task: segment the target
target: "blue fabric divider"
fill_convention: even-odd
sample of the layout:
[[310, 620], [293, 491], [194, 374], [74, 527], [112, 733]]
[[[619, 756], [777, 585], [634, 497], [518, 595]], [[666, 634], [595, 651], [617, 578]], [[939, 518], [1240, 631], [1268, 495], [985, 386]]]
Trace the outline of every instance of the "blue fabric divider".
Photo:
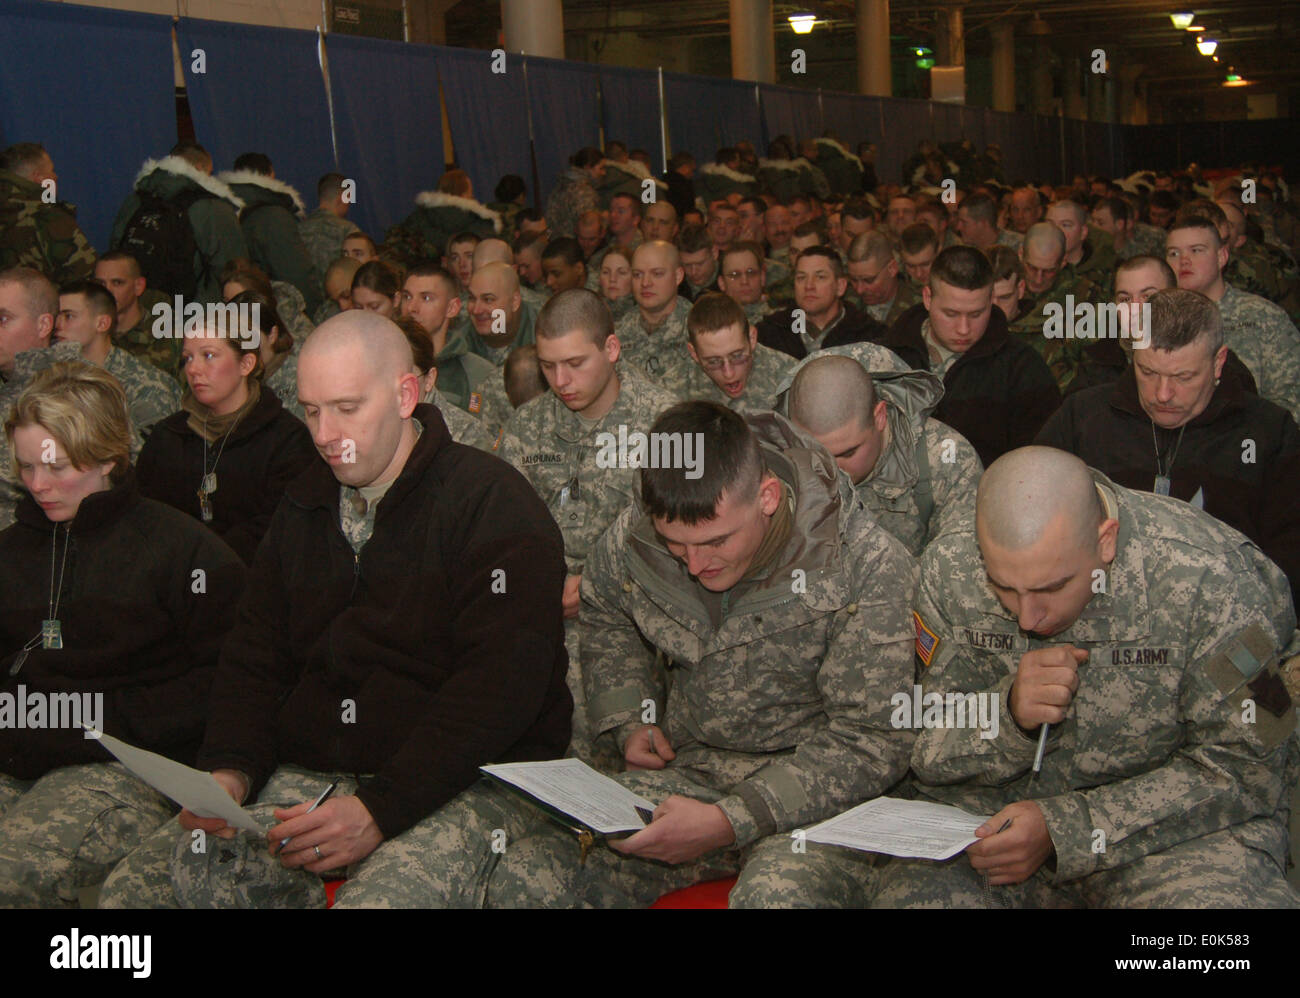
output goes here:
[[834, 130], [837, 139], [851, 151], [856, 153], [858, 143], [865, 140], [880, 141], [880, 99], [834, 92], [822, 92], [823, 128]]
[[[231, 169], [234, 159], [244, 152], [261, 152], [272, 158], [277, 178], [298, 189], [308, 210], [315, 205], [315, 183], [320, 175], [333, 169], [335, 162], [326, 94], [318, 56], [318, 36], [315, 32], [181, 18], [175, 27], [197, 139], [213, 155], [215, 173]], [[204, 73], [196, 73], [195, 51], [203, 50]]]
[[920, 141], [927, 138], [937, 137], [931, 125], [931, 102], [921, 99], [883, 99], [882, 113], [884, 128], [879, 145], [877, 163], [877, 173], [882, 182], [900, 182], [902, 164], [916, 152]]
[[535, 150], [539, 189], [537, 203], [544, 204], [556, 180], [564, 171], [572, 154], [584, 146], [600, 147], [599, 69], [591, 65], [547, 58], [528, 57], [526, 64], [528, 94], [536, 135]]
[[[506, 55], [505, 73], [493, 73], [491, 69], [494, 59], [491, 52], [438, 46], [439, 73], [458, 165], [471, 176], [476, 197], [485, 202], [490, 201], [496, 184], [504, 174], [514, 174], [523, 177], [529, 189], [529, 200], [541, 208], [546, 203], [532, 190], [533, 184], [528, 125], [528, 109], [522, 59], [518, 56]], [[538, 147], [548, 143], [552, 122], [536, 121]]]
[[653, 70], [600, 66], [599, 73], [602, 98], [601, 109], [605, 139], [624, 141], [630, 150], [640, 148], [649, 152], [654, 174], [662, 172], [664, 159], [663, 141], [657, 71]]
[[797, 140], [819, 136], [824, 129], [817, 91], [777, 85], [759, 84], [759, 90], [762, 112], [764, 147], [777, 136], [783, 134], [792, 136]]
[[690, 151], [700, 163], [712, 161], [718, 148], [732, 145], [743, 138], [760, 145], [762, 134], [761, 121], [753, 83], [667, 72], [663, 75], [670, 150], [675, 151]]
[[106, 250], [114, 216], [144, 159], [163, 155], [177, 140], [169, 17], [62, 4], [10, 1], [0, 6], [0, 148], [26, 141], [43, 143], [53, 160], [58, 178], [55, 197], [76, 204], [78, 223], [94, 246]]
[[[326, 46], [339, 154], [339, 171], [357, 182], [357, 199], [348, 216], [378, 241], [388, 227], [403, 219], [413, 208], [413, 198], [421, 191], [435, 189], [445, 165], [438, 86], [438, 66], [435, 48], [356, 36], [335, 34], [328, 37]], [[314, 188], [302, 191], [305, 201]]]

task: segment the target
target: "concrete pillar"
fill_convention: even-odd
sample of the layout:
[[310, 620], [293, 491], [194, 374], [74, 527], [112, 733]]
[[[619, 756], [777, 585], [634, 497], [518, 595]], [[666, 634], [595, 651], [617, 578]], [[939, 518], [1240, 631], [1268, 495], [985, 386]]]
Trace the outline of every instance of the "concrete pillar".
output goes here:
[[964, 65], [964, 43], [963, 10], [960, 3], [936, 10], [936, 64], [943, 66], [957, 66]]
[[1103, 73], [1094, 73], [1092, 69], [1091, 56], [1086, 56], [1083, 70], [1086, 80], [1087, 116], [1089, 121], [1100, 122], [1105, 121], [1105, 93], [1104, 89], [1105, 77]]
[[736, 79], [770, 83], [776, 82], [774, 37], [771, 0], [729, 0], [732, 77]]
[[1015, 112], [1015, 64], [1014, 25], [1008, 21], [995, 24], [992, 28], [992, 106], [995, 111]]
[[506, 52], [561, 59], [565, 58], [562, 0], [501, 0], [502, 21], [504, 33], [504, 47]]
[[1086, 119], [1088, 107], [1084, 92], [1081, 56], [1077, 51], [1068, 51], [1063, 58], [1065, 68], [1063, 83], [1063, 116], [1079, 119]]
[[1053, 92], [1051, 68], [1051, 51], [1048, 41], [1050, 29], [1040, 17], [1036, 15], [1027, 28], [1033, 40], [1032, 106], [1034, 113], [1043, 115], [1052, 114]]
[[858, 88], [861, 94], [880, 96], [892, 96], [892, 71], [889, 36], [890, 30], [889, 0], [856, 0], [856, 21]]

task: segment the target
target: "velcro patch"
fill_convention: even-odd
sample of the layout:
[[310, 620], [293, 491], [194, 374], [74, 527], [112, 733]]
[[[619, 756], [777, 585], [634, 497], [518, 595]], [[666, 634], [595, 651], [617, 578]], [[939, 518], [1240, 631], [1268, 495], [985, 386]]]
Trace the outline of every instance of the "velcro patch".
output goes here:
[[913, 610], [912, 614], [914, 621], [916, 655], [926, 667], [930, 665], [932, 658], [940, 643], [938, 636], [926, 626], [919, 614]]
[[1291, 699], [1280, 676], [1272, 670], [1264, 670], [1248, 684], [1257, 704], [1270, 712], [1276, 717], [1281, 718], [1291, 707]]

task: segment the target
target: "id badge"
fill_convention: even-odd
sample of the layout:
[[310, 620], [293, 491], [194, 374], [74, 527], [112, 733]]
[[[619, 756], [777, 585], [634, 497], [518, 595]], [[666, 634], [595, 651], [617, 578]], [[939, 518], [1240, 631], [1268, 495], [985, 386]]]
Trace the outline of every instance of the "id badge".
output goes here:
[[61, 622], [57, 619], [45, 619], [42, 624], [42, 648], [47, 649], [61, 649], [63, 645], [61, 633]]
[[1154, 489], [1154, 493], [1163, 496], [1170, 496], [1171, 479], [1163, 475], [1159, 475], [1155, 478]]

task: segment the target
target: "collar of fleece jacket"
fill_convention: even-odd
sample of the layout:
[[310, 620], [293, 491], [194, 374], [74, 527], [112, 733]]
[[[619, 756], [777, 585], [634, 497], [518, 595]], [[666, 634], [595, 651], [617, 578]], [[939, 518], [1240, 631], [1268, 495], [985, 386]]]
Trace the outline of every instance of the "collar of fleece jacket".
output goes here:
[[222, 172], [218, 179], [230, 186], [239, 185], [255, 187], [271, 193], [288, 197], [291, 201], [296, 215], [302, 218], [307, 213], [299, 193], [291, 186], [277, 179], [248, 170]]

